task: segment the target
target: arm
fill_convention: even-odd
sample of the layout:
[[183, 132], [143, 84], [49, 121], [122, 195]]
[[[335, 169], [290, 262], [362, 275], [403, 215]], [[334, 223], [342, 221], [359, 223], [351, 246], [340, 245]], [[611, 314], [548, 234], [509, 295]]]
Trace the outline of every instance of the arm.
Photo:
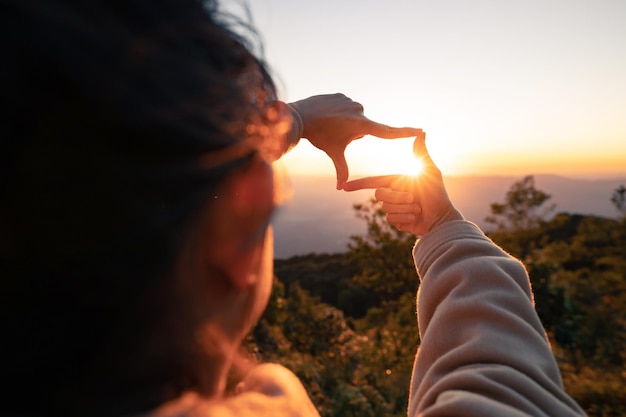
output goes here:
[[421, 281], [418, 297], [418, 315], [420, 336], [422, 341], [415, 363], [410, 392], [409, 415], [515, 415], [580, 416], [585, 414], [563, 389], [559, 372], [541, 323], [534, 309], [529, 279], [523, 265], [505, 253], [488, 239], [474, 224], [464, 221], [454, 221], [441, 225], [423, 237], [415, 246], [414, 257]]
[[414, 366], [409, 399], [409, 416], [479, 416], [492, 415], [505, 416], [581, 416], [585, 413], [563, 390], [560, 375], [542, 326], [534, 309], [529, 279], [522, 264], [505, 253], [491, 241], [472, 223], [465, 221], [448, 197], [440, 172], [428, 155], [422, 137], [415, 141], [415, 153], [424, 163], [424, 172], [416, 179], [399, 176], [365, 178], [347, 183], [345, 189], [376, 188], [376, 198], [382, 201], [389, 222], [401, 230], [422, 236], [414, 248], [414, 259], [421, 281], [418, 297], [418, 322], [421, 344]]

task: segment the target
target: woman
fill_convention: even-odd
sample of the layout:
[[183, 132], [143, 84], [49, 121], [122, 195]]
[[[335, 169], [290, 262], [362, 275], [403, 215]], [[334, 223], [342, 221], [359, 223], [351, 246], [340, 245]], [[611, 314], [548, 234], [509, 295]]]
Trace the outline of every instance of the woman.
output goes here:
[[[411, 390], [410, 415], [576, 414], [581, 412], [562, 390], [554, 362], [532, 307], [529, 285], [523, 268], [464, 220], [448, 199], [438, 170], [430, 163], [426, 174], [411, 185], [388, 178], [346, 183], [348, 174], [343, 151], [350, 141], [366, 134], [391, 137], [421, 136], [419, 129], [395, 129], [366, 120], [361, 106], [342, 95], [318, 96], [287, 105], [277, 101], [273, 83], [261, 61], [250, 52], [254, 48], [228, 28], [215, 3], [186, 0], [146, 3], [138, 0], [89, 2], [16, 0], [4, 2], [1, 28], [8, 61], [2, 68], [3, 94], [0, 218], [0, 268], [2, 272], [3, 384], [2, 415], [149, 415], [174, 416], [318, 415], [294, 374], [277, 365], [261, 365], [247, 372], [235, 396], [224, 398], [227, 371], [240, 363], [238, 345], [266, 307], [272, 275], [271, 215], [280, 195], [270, 163], [304, 136], [335, 161], [339, 188], [382, 187], [377, 193], [394, 225], [423, 236], [414, 255], [423, 280], [419, 306], [422, 345]], [[528, 351], [533, 363], [506, 355], [513, 345]], [[492, 348], [497, 339], [507, 350]]]
[[228, 369], [238, 364], [240, 342], [264, 310], [272, 281], [272, 241], [268, 225], [280, 194], [270, 163], [304, 136], [336, 162], [339, 189], [349, 176], [343, 152], [350, 141], [369, 133], [389, 138], [418, 134], [418, 129], [394, 129], [366, 119], [361, 105], [340, 94], [317, 96], [287, 105], [277, 101], [272, 79], [246, 39], [232, 32], [214, 1], [178, 0], [152, 3], [129, 1], [14, 0], [3, 2], [0, 27], [7, 61], [2, 65], [3, 94], [0, 217], [0, 268], [2, 279], [2, 391], [1, 415], [129, 415], [150, 412], [171, 401], [183, 407], [182, 393], [196, 393], [194, 405], [221, 404]]

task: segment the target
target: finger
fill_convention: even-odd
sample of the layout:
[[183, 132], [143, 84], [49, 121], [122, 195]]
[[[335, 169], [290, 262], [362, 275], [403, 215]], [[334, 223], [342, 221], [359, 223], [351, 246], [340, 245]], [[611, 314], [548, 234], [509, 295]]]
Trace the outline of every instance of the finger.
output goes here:
[[378, 188], [375, 193], [375, 198], [379, 201], [395, 204], [408, 204], [413, 202], [414, 198], [412, 193], [404, 191], [399, 191], [393, 190], [389, 188]]
[[381, 208], [385, 213], [390, 214], [412, 214], [416, 215], [421, 213], [421, 207], [416, 204], [395, 204], [384, 202]]
[[399, 223], [395, 224], [390, 222], [394, 227], [400, 231], [409, 233], [413, 233], [413, 222], [403, 223]]
[[403, 224], [410, 224], [415, 222], [416, 218], [415, 214], [409, 213], [391, 213], [386, 215], [387, 222], [397, 227]]
[[423, 133], [422, 129], [407, 127], [393, 127], [383, 124], [375, 122], [366, 118], [365, 117], [366, 123], [365, 127], [366, 129], [366, 134], [372, 135], [378, 137], [388, 139], [403, 138], [421, 135]]
[[419, 135], [416, 135], [413, 146], [413, 152], [415, 157], [421, 158], [428, 154], [425, 143], [426, 137], [425, 138], [425, 133], [423, 133]]
[[378, 188], [389, 187], [394, 181], [398, 179], [402, 175], [385, 175], [383, 176], [379, 176], [367, 177], [354, 180], [346, 182], [343, 188], [346, 191], [354, 191], [364, 189], [373, 189]]
[[337, 183], [336, 184], [336, 189], [339, 190], [343, 189], [349, 176], [349, 170], [347, 162], [342, 150], [339, 154], [329, 154], [329, 156], [333, 162], [336, 170]]
[[417, 135], [414, 141], [413, 148], [413, 152], [416, 157], [422, 159], [425, 165], [435, 165], [431, 158], [427, 150], [425, 139], [425, 134]]

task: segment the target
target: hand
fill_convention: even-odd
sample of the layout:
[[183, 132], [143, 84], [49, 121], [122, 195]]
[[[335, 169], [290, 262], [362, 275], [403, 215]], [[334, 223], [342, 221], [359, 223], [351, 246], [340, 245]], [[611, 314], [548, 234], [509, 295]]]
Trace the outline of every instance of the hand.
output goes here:
[[417, 235], [424, 235], [440, 224], [453, 220], [462, 220], [464, 216], [452, 205], [445, 188], [440, 170], [435, 165], [427, 151], [425, 144], [425, 133], [416, 137], [414, 144], [414, 152], [416, 157], [423, 161], [423, 171], [416, 177], [397, 175], [391, 175], [363, 178], [348, 182], [344, 185], [344, 190], [351, 191], [367, 188], [376, 188], [375, 198], [383, 203], [382, 208], [387, 214], [387, 221], [398, 229], [407, 232]]
[[243, 381], [238, 384], [236, 390], [238, 394], [243, 394], [249, 392], [256, 392], [271, 397], [278, 397], [284, 399], [287, 406], [294, 411], [289, 415], [294, 415], [312, 417], [319, 417], [319, 414], [297, 376], [292, 372], [283, 366], [276, 364], [263, 364], [255, 367], [247, 374]]
[[421, 129], [404, 127], [397, 128], [374, 122], [364, 116], [362, 105], [353, 101], [342, 94], [329, 94], [310, 97], [290, 104], [299, 114], [303, 122], [303, 137], [309, 140], [313, 145], [327, 154], [334, 163], [337, 175], [337, 189], [342, 189], [349, 176], [349, 169], [344, 155], [346, 147], [349, 143], [366, 135], [371, 135], [387, 139], [408, 137], [421, 134]]

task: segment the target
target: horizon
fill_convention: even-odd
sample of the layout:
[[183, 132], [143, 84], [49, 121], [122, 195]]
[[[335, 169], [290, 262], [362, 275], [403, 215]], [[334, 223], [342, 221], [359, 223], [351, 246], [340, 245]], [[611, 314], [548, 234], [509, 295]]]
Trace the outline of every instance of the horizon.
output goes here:
[[[289, 185], [291, 195], [280, 207], [274, 222], [275, 240], [275, 259], [282, 259], [295, 255], [302, 255], [312, 253], [333, 253], [344, 252], [350, 236], [367, 234], [365, 223], [356, 217], [353, 208], [353, 204], [366, 202], [374, 196], [374, 189], [349, 192], [335, 190], [334, 175], [290, 175], [285, 180]], [[580, 179], [554, 175], [534, 175], [536, 188], [551, 195], [550, 203], [555, 203], [556, 207], [552, 214], [563, 213], [616, 217], [619, 213], [610, 201], [611, 194], [621, 185], [626, 185], [626, 174], [620, 177], [605, 179]], [[467, 219], [477, 224], [486, 230], [489, 226], [483, 221], [490, 212], [490, 203], [505, 201], [507, 192], [513, 184], [524, 177], [504, 175], [489, 175], [487, 176], [468, 176], [444, 177], [450, 198]]]
[[[626, 167], [623, 171], [600, 172], [566, 172], [560, 173], [556, 171], [552, 172], [534, 172], [530, 171], [489, 173], [474, 172], [451, 174], [441, 172], [444, 179], [448, 178], [452, 179], [461, 178], [503, 178], [520, 179], [527, 176], [542, 177], [558, 177], [566, 179], [585, 181], [604, 181], [609, 180], [622, 181], [626, 181]], [[280, 160], [275, 163], [281, 175], [288, 180], [291, 178], [318, 178], [326, 180], [335, 179], [335, 172], [331, 170], [310, 171], [300, 171], [297, 166], [294, 167], [291, 162], [285, 162]], [[398, 173], [390, 172], [386, 173], [354, 172], [350, 171], [350, 180], [366, 176], [383, 175], [392, 175]], [[287, 159], [287, 156], [282, 157]]]
[[[454, 158], [446, 158], [448, 151], [441, 149], [441, 145], [434, 140], [427, 139], [427, 146], [434, 161], [445, 176], [494, 176], [558, 175], [563, 177], [601, 179], [626, 176], [626, 153], [615, 153], [609, 158], [591, 158], [587, 165], [579, 160], [583, 157], [570, 158], [569, 162], [560, 155], [551, 160], [541, 154], [526, 156], [513, 151], [507, 152], [468, 164], [455, 164]], [[350, 170], [350, 178], [356, 177], [395, 174], [404, 174], [410, 171], [408, 167], [414, 159], [412, 152], [413, 138], [387, 140], [367, 136], [350, 144], [345, 152]], [[281, 158], [280, 163], [284, 165], [286, 171], [295, 175], [334, 175], [334, 167], [329, 158], [321, 151], [313, 147], [305, 138], [297, 146]], [[515, 162], [509, 162], [509, 158], [513, 158]], [[370, 152], [367, 147], [374, 147]]]

